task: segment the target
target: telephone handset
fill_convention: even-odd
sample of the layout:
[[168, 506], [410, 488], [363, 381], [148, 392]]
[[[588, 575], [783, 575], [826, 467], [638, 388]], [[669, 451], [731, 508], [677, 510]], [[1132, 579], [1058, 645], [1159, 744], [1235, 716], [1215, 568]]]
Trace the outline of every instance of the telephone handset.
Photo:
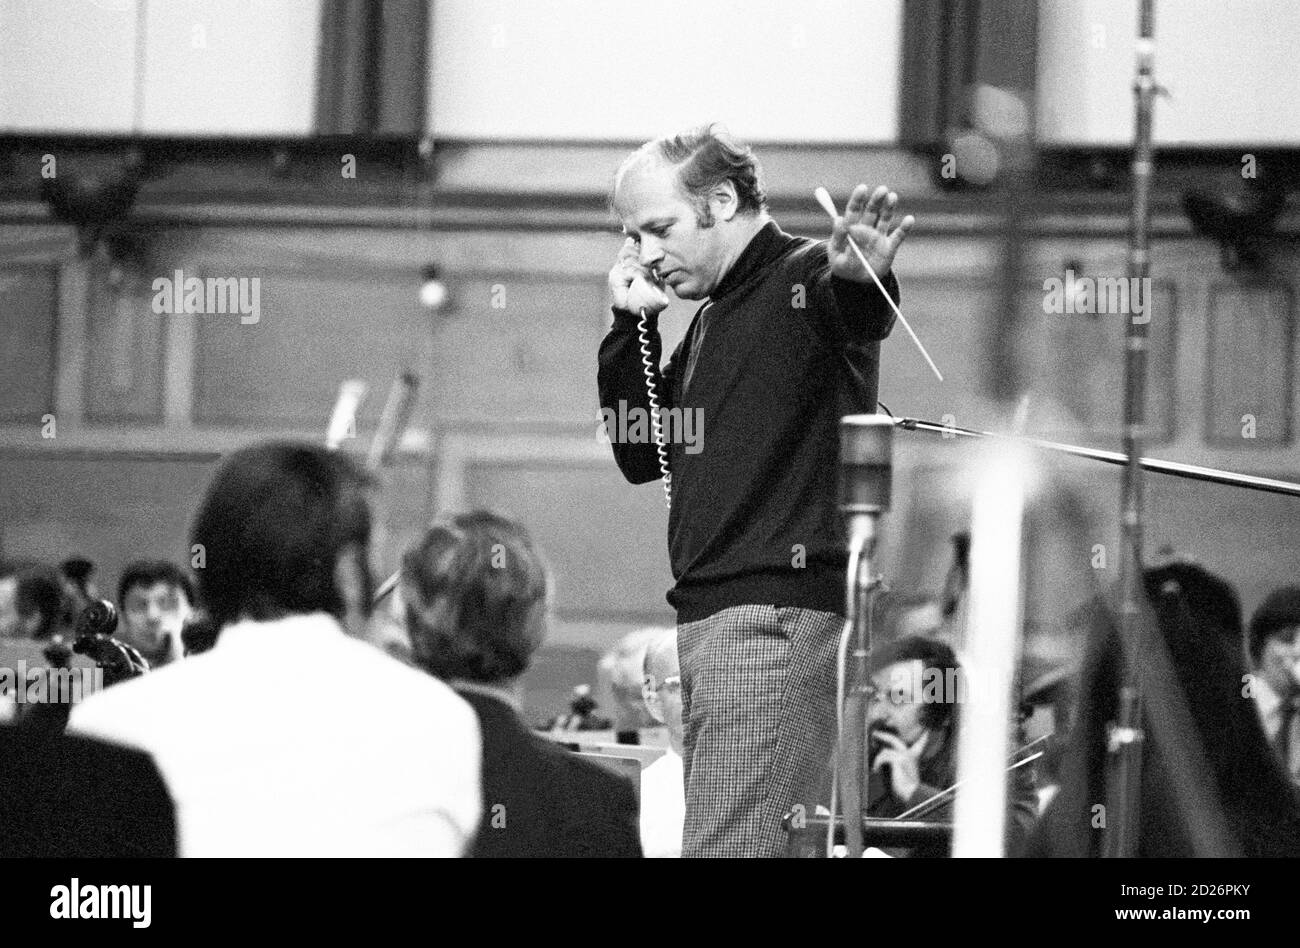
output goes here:
[[668, 306], [670, 301], [654, 271], [643, 271], [633, 278], [628, 288], [628, 309], [635, 314], [647, 309], [657, 312]]
[[655, 273], [651, 271], [639, 273], [628, 286], [628, 309], [640, 316], [637, 331], [650, 408], [652, 434], [655, 442], [664, 490], [666, 507], [671, 508], [671, 473], [669, 468], [667, 447], [663, 438], [656, 379], [657, 366], [653, 362], [649, 332], [649, 312], [658, 312], [667, 306], [670, 301]]

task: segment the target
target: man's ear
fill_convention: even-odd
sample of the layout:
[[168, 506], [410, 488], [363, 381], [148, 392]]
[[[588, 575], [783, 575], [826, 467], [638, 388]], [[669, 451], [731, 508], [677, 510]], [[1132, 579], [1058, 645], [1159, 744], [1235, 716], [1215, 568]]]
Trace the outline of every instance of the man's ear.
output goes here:
[[715, 220], [730, 221], [735, 217], [739, 209], [739, 199], [733, 182], [726, 180], [714, 187], [709, 196], [709, 204]]
[[343, 625], [350, 634], [360, 637], [364, 635], [370, 604], [367, 600], [369, 588], [366, 552], [354, 543], [342, 549], [334, 567], [334, 580], [344, 605]]

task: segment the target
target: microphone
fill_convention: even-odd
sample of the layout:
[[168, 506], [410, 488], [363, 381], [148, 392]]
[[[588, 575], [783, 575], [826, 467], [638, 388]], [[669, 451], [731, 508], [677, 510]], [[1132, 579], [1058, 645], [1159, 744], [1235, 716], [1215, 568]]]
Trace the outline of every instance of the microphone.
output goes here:
[[840, 424], [840, 450], [839, 507], [851, 546], [867, 546], [875, 540], [878, 517], [889, 509], [891, 505], [894, 419], [879, 413], [842, 416]]

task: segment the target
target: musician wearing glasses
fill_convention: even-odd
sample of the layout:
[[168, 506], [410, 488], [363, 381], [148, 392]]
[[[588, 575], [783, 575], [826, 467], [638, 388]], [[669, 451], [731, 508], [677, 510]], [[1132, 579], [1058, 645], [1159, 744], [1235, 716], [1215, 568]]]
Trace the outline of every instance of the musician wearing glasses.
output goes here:
[[[925, 803], [956, 783], [956, 749], [961, 703], [967, 699], [963, 670], [951, 647], [939, 640], [909, 635], [873, 652], [872, 695], [870, 707], [867, 751], [871, 773], [866, 810], [873, 818], [896, 818]], [[1019, 845], [1037, 816], [1032, 784], [1023, 768], [1012, 773], [1008, 804], [1008, 846]], [[915, 818], [946, 823], [952, 819], [952, 804], [951, 800]], [[944, 855], [919, 848], [912, 855]]]

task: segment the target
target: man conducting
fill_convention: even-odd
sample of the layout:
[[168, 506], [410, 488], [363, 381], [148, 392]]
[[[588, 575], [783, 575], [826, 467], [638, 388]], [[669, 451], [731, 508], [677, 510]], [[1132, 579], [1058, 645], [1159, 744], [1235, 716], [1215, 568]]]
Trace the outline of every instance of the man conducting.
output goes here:
[[[825, 242], [788, 235], [769, 217], [757, 162], [750, 150], [712, 126], [647, 143], [626, 160], [616, 175], [612, 203], [627, 236], [609, 277], [615, 319], [600, 348], [598, 380], [603, 418], [650, 412], [649, 383], [663, 418], [692, 418], [697, 429], [684, 445], [682, 423], [664, 429], [665, 465], [653, 440], [636, 436], [646, 426], [607, 425], [616, 461], [630, 483], [648, 483], [670, 471], [669, 549], [675, 584], [667, 598], [677, 611], [685, 728], [686, 811], [683, 856], [776, 856], [785, 849], [780, 820], [794, 802], [813, 802], [824, 779], [835, 732], [835, 646], [842, 623], [846, 554], [837, 508], [838, 420], [844, 414], [875, 411], [880, 342], [892, 329], [892, 310], [847, 242], [850, 234], [896, 301], [898, 288], [890, 266], [915, 219], [896, 219], [897, 194], [859, 184]], [[669, 302], [661, 292], [647, 292], [639, 276], [667, 286], [680, 298], [703, 301], [678, 349], [663, 368], [656, 316]]]

